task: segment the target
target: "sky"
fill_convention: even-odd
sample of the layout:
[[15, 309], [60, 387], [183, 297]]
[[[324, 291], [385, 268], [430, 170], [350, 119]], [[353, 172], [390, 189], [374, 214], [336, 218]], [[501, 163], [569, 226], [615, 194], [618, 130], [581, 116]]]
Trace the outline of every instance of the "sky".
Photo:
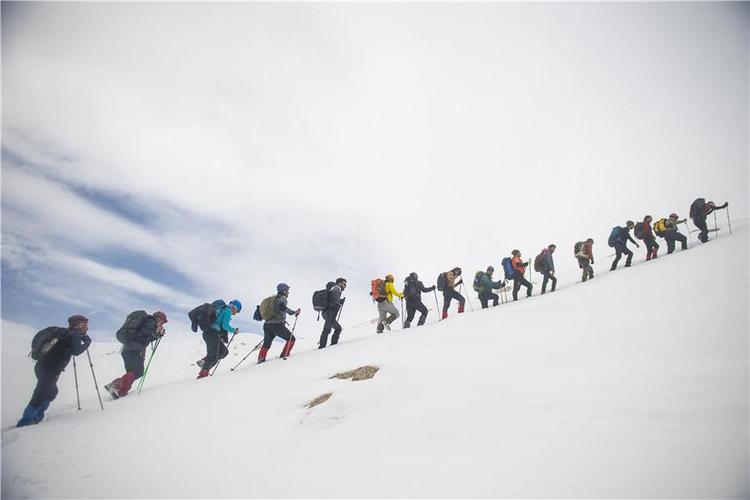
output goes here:
[[244, 331], [260, 331], [251, 310], [282, 281], [291, 285], [290, 305], [304, 309], [300, 330], [312, 336], [319, 327], [311, 311], [311, 293], [341, 275], [349, 280], [344, 326], [376, 316], [368, 294], [370, 279], [394, 272], [398, 285], [413, 270], [429, 285], [440, 272], [459, 265], [469, 273], [498, 263], [516, 247], [531, 258], [548, 243], [558, 244], [557, 269], [576, 271], [569, 234], [595, 238], [594, 252], [605, 265], [609, 228], [645, 216], [685, 215], [696, 197], [728, 202], [736, 220], [748, 218], [748, 51], [750, 7], [747, 3], [570, 3], [504, 4], [28, 3], [2, 2], [2, 318], [40, 328], [61, 323], [73, 312], [89, 315], [94, 336], [111, 336], [132, 309], [166, 310], [169, 332], [185, 332], [188, 310], [206, 300], [239, 298], [246, 307], [234, 322]]

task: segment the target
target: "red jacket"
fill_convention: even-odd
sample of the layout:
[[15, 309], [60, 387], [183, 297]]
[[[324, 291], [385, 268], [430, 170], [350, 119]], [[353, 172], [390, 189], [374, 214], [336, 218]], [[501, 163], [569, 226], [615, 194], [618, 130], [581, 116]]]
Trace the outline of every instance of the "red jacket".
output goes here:
[[652, 229], [651, 224], [647, 222], [645, 220], [642, 222], [643, 234], [644, 239], [648, 238], [649, 239], [654, 239], [654, 235]]
[[582, 252], [585, 254], [592, 260], [593, 260], [593, 256], [592, 243], [586, 242], [585, 241], [583, 245]]
[[514, 271], [518, 272], [523, 275], [525, 272], [526, 268], [526, 264], [522, 261], [520, 257], [513, 257], [511, 263], [512, 261], [512, 266], [514, 270]]

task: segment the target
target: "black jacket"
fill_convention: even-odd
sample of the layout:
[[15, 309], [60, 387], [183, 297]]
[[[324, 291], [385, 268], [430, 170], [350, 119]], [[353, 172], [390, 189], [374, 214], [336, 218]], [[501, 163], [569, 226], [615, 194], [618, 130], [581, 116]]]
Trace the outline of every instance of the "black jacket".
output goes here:
[[67, 333], [63, 335], [42, 361], [37, 362], [43, 365], [50, 371], [62, 372], [68, 365], [72, 356], [82, 354], [89, 346], [92, 340], [87, 335], [77, 330], [67, 329]]
[[434, 291], [436, 287], [434, 286], [426, 288], [421, 281], [417, 280], [413, 280], [407, 279], [405, 281], [404, 292], [407, 302], [414, 302], [421, 301], [421, 292], [429, 292]]

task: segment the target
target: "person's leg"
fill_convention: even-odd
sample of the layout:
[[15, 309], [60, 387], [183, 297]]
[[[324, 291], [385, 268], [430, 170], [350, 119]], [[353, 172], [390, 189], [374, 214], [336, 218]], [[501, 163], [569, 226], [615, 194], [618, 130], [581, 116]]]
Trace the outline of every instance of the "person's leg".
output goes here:
[[450, 289], [446, 288], [443, 292], [443, 299], [444, 297], [443, 306], [442, 313], [443, 313], [442, 317], [444, 320], [447, 316], [447, 313], [449, 308], [452, 297], [450, 293]]
[[493, 307], [495, 307], [499, 305], [499, 295], [493, 292], [492, 294], [491, 292], [491, 297], [493, 301]]
[[668, 254], [672, 254], [675, 249], [675, 235], [671, 233], [667, 233], [665, 236], [665, 239], [667, 243], [667, 250]]
[[683, 250], [687, 250], [687, 237], [684, 235], [678, 232], [675, 236], [677, 241], [681, 241], [681, 249]]
[[482, 291], [478, 296], [481, 306], [482, 309], [487, 309], [488, 307], [488, 302], [490, 298], [489, 293], [491, 293], [492, 292]]
[[619, 243], [615, 243], [615, 247], [616, 255], [614, 261], [612, 262], [611, 269], [609, 270], [614, 271], [617, 267], [617, 265], [622, 256], [624, 247], [621, 243], [617, 242]]
[[209, 328], [203, 332], [203, 338], [206, 344], [207, 353], [202, 367], [204, 370], [208, 370], [216, 364], [218, 360], [218, 351], [219, 335], [217, 331]]
[[336, 320], [328, 309], [321, 311], [321, 315], [324, 320], [324, 324], [319, 341], [319, 349], [325, 348], [327, 346], [328, 336], [330, 332], [333, 327], [333, 322]]
[[541, 294], [545, 294], [546, 292], [546, 287], [550, 277], [549, 271], [544, 271], [542, 273], [544, 277], [543, 279], [542, 286]]
[[529, 281], [524, 278], [522, 278], [522, 280], [521, 284], [526, 287], [527, 291], [526, 295], [529, 297], [533, 294], [532, 293], [533, 286]]
[[631, 265], [632, 260], [633, 256], [633, 252], [625, 246], [624, 247], [624, 252], [627, 256], [626, 261], [624, 267], [630, 267]]
[[520, 289], [523, 278], [519, 273], [515, 273], [513, 278], [514, 282], [512, 294], [514, 302], [515, 301], [517, 301], [518, 292]]
[[339, 340], [340, 335], [342, 331], [342, 327], [339, 322], [334, 319], [333, 326], [333, 334], [331, 340], [331, 344], [332, 346], [337, 344]]
[[391, 302], [385, 301], [386, 305], [387, 303], [386, 309], [388, 316], [386, 320], [386, 328], [401, 315], [395, 305]]
[[258, 363], [261, 363], [265, 361], [268, 352], [276, 335], [273, 326], [275, 324], [270, 324], [266, 322], [263, 326], [264, 340], [261, 348], [258, 355]]
[[415, 301], [411, 300], [407, 300], [406, 304], [406, 308], [407, 314], [404, 324], [404, 328], [409, 328], [414, 317], [416, 312], [417, 308]]
[[382, 333], [384, 329], [386, 323], [387, 311], [385, 308], [385, 304], [387, 304], [387, 300], [384, 300], [377, 303], [378, 313], [378, 322], [376, 330], [377, 333]]
[[700, 232], [698, 237], [700, 241], [704, 243], [708, 241], [708, 230], [707, 223], [705, 218], [698, 218], [694, 219], [694, 223]]
[[554, 292], [556, 288], [557, 278], [554, 276], [550, 274], [551, 286], [551, 292]]
[[278, 328], [275, 324], [274, 328], [276, 329], [276, 335], [285, 340], [286, 341], [282, 350], [280, 357], [285, 358], [289, 357], [294, 346], [296, 339], [290, 330], [283, 324], [278, 324]]
[[421, 300], [420, 300], [416, 306], [416, 308], [420, 313], [420, 317], [418, 321], [417, 326], [421, 326], [425, 324], [426, 318], [428, 314], [428, 310]]
[[653, 246], [655, 242], [651, 239], [647, 238], [644, 238], [644, 244], [646, 248], [646, 260], [648, 261], [652, 259]]

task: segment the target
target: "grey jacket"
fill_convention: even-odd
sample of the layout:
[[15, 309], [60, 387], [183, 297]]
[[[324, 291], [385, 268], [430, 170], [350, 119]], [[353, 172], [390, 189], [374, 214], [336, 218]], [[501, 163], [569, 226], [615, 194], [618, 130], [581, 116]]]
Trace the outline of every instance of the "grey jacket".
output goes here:
[[269, 324], [278, 323], [284, 323], [287, 315], [292, 315], [296, 314], [296, 311], [292, 310], [287, 307], [287, 298], [284, 294], [279, 294], [274, 301], [274, 313], [272, 317], [264, 322]]

